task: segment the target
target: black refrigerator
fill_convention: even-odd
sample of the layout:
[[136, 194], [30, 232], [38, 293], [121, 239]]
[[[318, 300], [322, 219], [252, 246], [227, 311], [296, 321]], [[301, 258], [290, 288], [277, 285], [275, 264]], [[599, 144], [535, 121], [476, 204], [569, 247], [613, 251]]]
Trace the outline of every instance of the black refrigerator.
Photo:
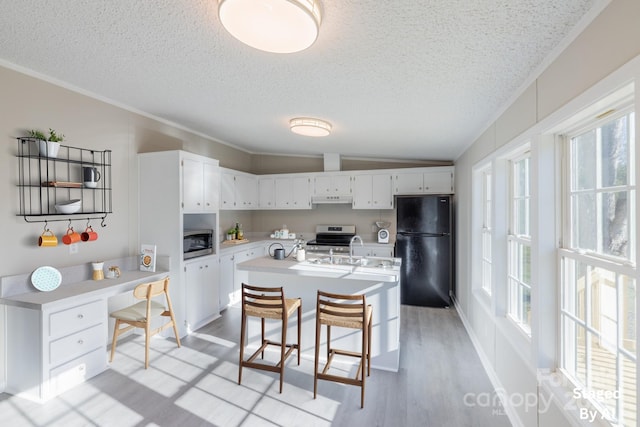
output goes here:
[[397, 216], [396, 257], [402, 258], [401, 275], [401, 304], [435, 307], [446, 307], [451, 305], [451, 294], [453, 290], [454, 255], [453, 246], [453, 214], [452, 199], [450, 195], [428, 195], [424, 196], [398, 196], [396, 200]]

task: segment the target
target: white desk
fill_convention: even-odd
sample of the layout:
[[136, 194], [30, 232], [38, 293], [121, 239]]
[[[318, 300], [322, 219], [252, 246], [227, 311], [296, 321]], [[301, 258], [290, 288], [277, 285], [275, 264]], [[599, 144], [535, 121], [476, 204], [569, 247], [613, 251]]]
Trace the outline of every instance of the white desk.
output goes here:
[[[6, 308], [7, 383], [5, 391], [34, 401], [43, 402], [96, 375], [107, 368], [108, 318], [107, 300], [113, 296], [130, 292], [136, 285], [164, 278], [169, 274], [165, 271], [147, 272], [124, 270], [120, 278], [97, 281], [87, 280], [65, 284], [50, 292], [30, 291], [13, 295], [5, 289], [0, 301]], [[74, 276], [74, 270], [68, 267], [69, 276]], [[14, 276], [22, 280], [22, 276]]]

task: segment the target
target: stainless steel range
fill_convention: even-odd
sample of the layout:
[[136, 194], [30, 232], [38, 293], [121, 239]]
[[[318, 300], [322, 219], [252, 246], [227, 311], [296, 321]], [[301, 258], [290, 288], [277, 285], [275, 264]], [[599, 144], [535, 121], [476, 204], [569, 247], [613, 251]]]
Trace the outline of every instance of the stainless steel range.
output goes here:
[[343, 252], [348, 253], [351, 238], [356, 235], [356, 229], [355, 225], [316, 225], [316, 235], [315, 239], [307, 242], [307, 250], [314, 252], [329, 252], [331, 249], [335, 253]]

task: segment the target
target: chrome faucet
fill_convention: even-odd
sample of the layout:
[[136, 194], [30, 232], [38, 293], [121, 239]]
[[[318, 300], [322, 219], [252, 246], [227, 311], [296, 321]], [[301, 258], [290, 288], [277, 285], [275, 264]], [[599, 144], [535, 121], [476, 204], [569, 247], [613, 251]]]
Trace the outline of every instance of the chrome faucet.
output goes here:
[[361, 245], [362, 246], [363, 246], [363, 242], [362, 238], [358, 235], [355, 235], [351, 238], [349, 246], [350, 250], [349, 261], [351, 265], [353, 262], [353, 243], [357, 240], [359, 240]]

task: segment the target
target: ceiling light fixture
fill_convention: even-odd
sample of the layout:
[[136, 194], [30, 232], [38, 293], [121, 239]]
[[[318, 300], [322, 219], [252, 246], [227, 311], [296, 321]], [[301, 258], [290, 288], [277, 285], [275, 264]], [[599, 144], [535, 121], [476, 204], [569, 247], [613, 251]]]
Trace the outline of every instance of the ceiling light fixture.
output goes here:
[[290, 130], [295, 133], [306, 136], [319, 137], [327, 136], [331, 133], [332, 126], [329, 122], [315, 118], [302, 117], [300, 118], [294, 118], [290, 120]]
[[223, 25], [228, 32], [243, 43], [260, 50], [276, 53], [292, 53], [306, 49], [314, 43], [317, 37], [321, 20], [320, 5], [318, 0], [218, 0], [218, 15]]

